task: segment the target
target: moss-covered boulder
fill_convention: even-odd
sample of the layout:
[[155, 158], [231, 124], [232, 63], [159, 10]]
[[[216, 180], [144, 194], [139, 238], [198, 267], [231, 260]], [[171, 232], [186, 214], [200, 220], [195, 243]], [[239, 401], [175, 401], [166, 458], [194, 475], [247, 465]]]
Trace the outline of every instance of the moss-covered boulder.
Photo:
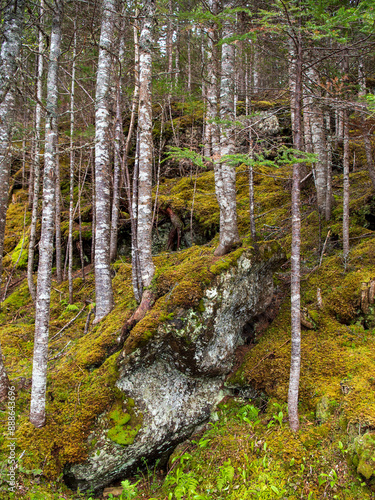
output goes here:
[[[204, 285], [194, 301], [186, 300], [190, 292], [187, 285], [181, 291], [176, 284], [164, 298], [163, 307], [156, 302], [155, 308], [161, 309], [157, 315], [152, 309], [128, 336], [121, 357], [117, 387], [126, 397], [134, 400], [136, 410], [118, 406], [99, 418], [94, 430], [89, 437], [90, 449], [87, 461], [69, 466], [65, 470], [65, 477], [69, 484], [84, 490], [97, 490], [141, 465], [142, 459], [167, 458], [173, 447], [186, 438], [201, 424], [209, 418], [212, 409], [223, 396], [221, 389], [225, 378], [233, 366], [235, 349], [244, 342], [243, 327], [266, 309], [273, 298], [273, 271], [286, 259], [278, 244], [264, 243], [257, 252], [250, 248], [235, 252], [235, 258], [216, 259], [210, 268], [211, 281]], [[171, 310], [166, 307], [165, 300], [171, 300]]]
[[361, 474], [366, 480], [375, 479], [375, 432], [366, 432], [365, 434], [357, 437], [354, 441], [353, 448], [354, 448], [353, 463], [357, 467], [357, 472]]

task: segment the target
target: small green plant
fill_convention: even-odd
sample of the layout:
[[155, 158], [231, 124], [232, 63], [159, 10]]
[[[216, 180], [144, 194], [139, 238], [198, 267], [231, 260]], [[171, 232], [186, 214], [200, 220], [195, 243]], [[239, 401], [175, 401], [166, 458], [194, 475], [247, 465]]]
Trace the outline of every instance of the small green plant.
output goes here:
[[222, 490], [226, 485], [229, 488], [233, 481], [235, 471], [233, 466], [231, 464], [231, 460], [229, 459], [228, 461], [224, 463], [220, 468], [219, 466], [219, 477], [217, 481], [217, 486], [219, 491], [223, 491]]
[[120, 497], [121, 500], [132, 500], [130, 499], [136, 498], [139, 493], [137, 486], [137, 484], [140, 482], [138, 481], [132, 485], [129, 480], [126, 480], [121, 482], [121, 487], [122, 485], [123, 491]]
[[80, 310], [79, 309], [79, 307], [77, 305], [73, 304], [68, 304], [66, 308], [66, 311], [72, 312]]

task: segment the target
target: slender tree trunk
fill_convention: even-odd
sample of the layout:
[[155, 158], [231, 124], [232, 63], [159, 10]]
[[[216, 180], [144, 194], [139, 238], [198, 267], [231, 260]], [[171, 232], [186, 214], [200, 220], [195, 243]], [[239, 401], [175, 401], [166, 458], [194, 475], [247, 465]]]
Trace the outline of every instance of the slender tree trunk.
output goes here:
[[344, 150], [343, 161], [343, 252], [344, 266], [346, 270], [349, 253], [349, 190], [350, 186], [349, 173], [349, 131], [348, 114], [346, 110], [343, 113], [343, 128], [344, 132], [343, 145]]
[[140, 59], [139, 92], [139, 110], [138, 114], [139, 134], [139, 165], [138, 188], [138, 216], [137, 233], [138, 247], [143, 289], [149, 287], [155, 270], [152, 258], [151, 246], [152, 240], [152, 168], [153, 150], [152, 127], [152, 97], [151, 93], [152, 67], [153, 23], [154, 23], [155, 7], [154, 0], [151, 0], [144, 5], [144, 18], [139, 40]]
[[[235, 55], [235, 48], [233, 44], [225, 43], [225, 39], [232, 36], [234, 31], [233, 24], [228, 20], [223, 21], [223, 31], [222, 33], [224, 41], [222, 45], [221, 70], [220, 118], [222, 123], [230, 123], [227, 125], [220, 125], [220, 155], [222, 160], [224, 156], [236, 153], [235, 141], [234, 110], [234, 80], [233, 82]], [[237, 224], [236, 189], [236, 169], [224, 160], [220, 164], [215, 164], [215, 188], [220, 210], [220, 241], [219, 245], [215, 251], [215, 255], [223, 255], [231, 251], [240, 241]], [[225, 2], [225, 7], [229, 8], [233, 6], [232, 0]]]
[[[208, 33], [207, 66], [207, 110], [206, 115], [205, 156], [213, 156], [214, 161], [220, 157], [220, 132], [219, 127], [216, 121], [218, 117], [218, 100], [217, 102], [218, 86], [217, 68], [218, 60], [218, 51], [217, 47], [218, 37], [216, 25], [212, 24]], [[212, 13], [216, 15], [218, 11], [217, 0], [210, 0], [210, 9]]]
[[69, 296], [69, 303], [73, 305], [73, 222], [74, 200], [74, 168], [75, 156], [73, 148], [73, 140], [75, 121], [75, 113], [74, 109], [75, 105], [75, 82], [76, 64], [77, 42], [77, 36], [76, 15], [74, 22], [74, 34], [72, 60], [72, 74], [70, 98], [70, 161], [69, 178], [70, 182], [69, 205], [69, 221], [68, 244], [68, 253], [69, 257], [68, 270]]
[[44, 19], [44, 0], [40, 1], [40, 14], [39, 19], [40, 27], [39, 31], [38, 56], [37, 85], [37, 100], [35, 112], [35, 142], [33, 166], [34, 173], [33, 178], [32, 210], [29, 241], [27, 274], [29, 291], [34, 303], [36, 299], [36, 289], [33, 278], [34, 258], [36, 239], [36, 233], [38, 209], [40, 182], [40, 154], [41, 132], [41, 121], [42, 113], [41, 104], [43, 96], [43, 63], [44, 41], [43, 31]]
[[[299, 163], [293, 165], [292, 208], [292, 234], [291, 257], [291, 361], [288, 396], [288, 412], [290, 428], [296, 432], [299, 428], [298, 406], [301, 357], [301, 333], [300, 298], [300, 248], [301, 240], [300, 193], [300, 180]], [[301, 35], [300, 33], [292, 40], [295, 50], [295, 75], [291, 106], [293, 109], [294, 122], [293, 133], [293, 141], [295, 149], [301, 149], [301, 131], [302, 127], [301, 118], [302, 70], [302, 50]]]
[[172, 83], [173, 65], [173, 25], [172, 21], [173, 11], [173, 5], [172, 0], [169, 0], [168, 5], [169, 12], [168, 21], [166, 41], [166, 46], [168, 62], [168, 67], [167, 69], [170, 81]]
[[43, 201], [41, 231], [41, 237], [39, 247], [39, 261], [35, 321], [35, 332], [32, 379], [30, 421], [35, 427], [41, 427], [45, 425], [45, 404], [47, 373], [48, 343], [50, 308], [51, 275], [53, 252], [54, 222], [55, 194], [55, 176], [57, 165], [57, 141], [58, 81], [58, 60], [60, 55], [61, 31], [63, 4], [62, 0], [54, 0], [54, 11], [50, 41], [50, 54], [48, 67], [47, 90], [45, 144], [45, 153], [43, 185]]
[[[20, 51], [22, 28], [24, 12], [24, 0], [11, 0], [7, 4], [2, 13], [3, 23], [3, 39], [0, 54], [0, 171], [0, 286], [2, 277], [2, 269], [6, 216], [8, 203], [10, 170], [10, 149], [11, 133], [14, 120], [14, 77], [17, 66], [17, 59]], [[0, 349], [0, 401], [6, 399], [9, 385], [8, 377], [4, 366], [1, 348]]]
[[14, 85], [14, 77], [17, 67], [17, 59], [20, 51], [22, 28], [24, 12], [24, 0], [10, 0], [7, 4], [3, 12], [3, 40], [0, 51], [0, 284], [1, 286], [5, 228], [9, 191], [11, 153], [10, 155], [11, 135], [14, 120], [15, 92]]
[[55, 203], [55, 238], [56, 242], [55, 245], [56, 267], [56, 275], [57, 283], [61, 284], [63, 280], [62, 269], [62, 259], [61, 236], [61, 203], [60, 180], [60, 168], [59, 155], [56, 151], [55, 176], [55, 184], [56, 182], [55, 195], [56, 198]]
[[317, 202], [319, 211], [321, 214], [325, 213], [326, 200], [327, 196], [327, 166], [326, 143], [324, 120], [324, 116], [322, 110], [316, 100], [316, 99], [320, 97], [320, 91], [318, 87], [318, 75], [315, 69], [310, 68], [307, 72], [310, 81], [310, 85], [315, 85], [314, 94], [315, 94], [310, 106], [310, 124], [313, 152], [317, 155], [318, 159], [315, 165], [315, 182], [317, 193]]
[[326, 135], [327, 165], [327, 183], [326, 194], [325, 213], [325, 217], [326, 221], [329, 221], [331, 217], [332, 207], [332, 136], [330, 120], [330, 115], [329, 110], [325, 116], [326, 131]]
[[364, 63], [363, 56], [359, 55], [358, 66], [358, 82], [359, 86], [358, 97], [362, 98], [366, 96], [366, 80], [364, 68]]
[[96, 221], [95, 244], [95, 278], [96, 312], [94, 323], [97, 323], [107, 315], [113, 308], [113, 296], [109, 253], [110, 247], [110, 159], [109, 149], [110, 129], [109, 99], [112, 57], [111, 56], [111, 49], [114, 26], [114, 13], [116, 9], [116, 2], [112, 0], [105, 0], [103, 4], [103, 13], [101, 31], [96, 90], [96, 132], [95, 137], [96, 141], [95, 148], [95, 202]]
[[[120, 67], [118, 78], [116, 93], [116, 115], [114, 141], [115, 147], [113, 179], [113, 191], [112, 204], [111, 223], [110, 246], [110, 260], [113, 261], [117, 258], [118, 221], [119, 217], [120, 193], [120, 180], [122, 157], [123, 134], [121, 106], [121, 69]], [[122, 65], [124, 56], [124, 34], [122, 34], [119, 46], [119, 54], [118, 54], [120, 65]]]

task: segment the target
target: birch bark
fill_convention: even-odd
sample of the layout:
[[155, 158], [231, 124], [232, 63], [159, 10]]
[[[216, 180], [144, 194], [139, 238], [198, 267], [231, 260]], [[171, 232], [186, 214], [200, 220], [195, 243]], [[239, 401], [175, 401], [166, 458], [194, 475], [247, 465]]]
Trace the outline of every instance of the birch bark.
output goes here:
[[119, 69], [116, 93], [116, 115], [114, 140], [115, 148], [114, 155], [113, 190], [111, 220], [110, 247], [110, 260], [115, 261], [117, 254], [118, 226], [120, 197], [120, 177], [122, 157], [123, 134], [121, 106], [121, 69], [123, 64], [125, 44], [124, 34], [122, 31], [118, 51]]
[[[233, 76], [235, 73], [234, 62], [235, 64], [235, 48], [233, 44], [226, 43], [225, 39], [232, 36], [234, 33], [233, 23], [228, 18], [223, 21], [222, 35], [224, 40], [222, 45], [221, 68], [220, 105], [220, 115], [221, 123], [226, 123], [220, 125], [220, 156], [230, 155], [235, 153], [235, 127], [233, 122], [235, 117], [234, 102], [234, 81]], [[224, 162], [215, 165], [215, 189], [220, 209], [220, 240], [219, 245], [215, 251], [215, 255], [223, 255], [229, 252], [234, 246], [240, 242], [237, 224], [236, 191], [236, 173], [235, 168]], [[235, 3], [231, 0], [225, 2], [225, 8], [231, 8]]]
[[111, 65], [112, 61], [111, 50], [114, 28], [114, 13], [116, 9], [116, 2], [112, 0], [104, 0], [103, 8], [96, 87], [96, 105], [95, 120], [96, 124], [95, 143], [95, 210], [96, 220], [95, 243], [95, 278], [96, 312], [94, 323], [98, 323], [102, 319], [110, 312], [113, 306], [113, 296], [110, 265], [110, 205], [111, 201], [110, 194], [110, 154], [109, 150], [110, 128], [110, 117], [109, 108]]
[[75, 157], [73, 147], [73, 138], [75, 122], [75, 113], [74, 109], [75, 105], [75, 83], [76, 63], [77, 47], [76, 16], [74, 19], [74, 27], [73, 25], [74, 33], [73, 47], [72, 60], [72, 74], [70, 98], [70, 165], [69, 174], [70, 180], [69, 207], [69, 224], [68, 247], [68, 253], [69, 257], [68, 270], [69, 296], [69, 303], [73, 305], [73, 228], [74, 196], [74, 163]]
[[[11, 132], [14, 120], [14, 77], [17, 66], [16, 61], [20, 51], [22, 28], [24, 12], [24, 0], [11, 0], [7, 4], [3, 12], [3, 35], [4, 37], [0, 53], [0, 169], [0, 285], [1, 283], [5, 228], [8, 200], [10, 169], [10, 148]], [[0, 349], [0, 402], [6, 398], [9, 385], [8, 377], [4, 366], [1, 348]]]
[[39, 260], [36, 305], [35, 322], [35, 332], [30, 413], [30, 422], [36, 427], [41, 427], [45, 425], [46, 418], [45, 413], [45, 404], [47, 373], [48, 342], [50, 307], [51, 275], [53, 252], [55, 195], [55, 182], [57, 145], [58, 77], [58, 60], [60, 55], [61, 35], [61, 26], [63, 10], [63, 0], [54, 0], [54, 11], [50, 41], [50, 52], [48, 68], [47, 87], [46, 114], [45, 145], [43, 187], [43, 201], [41, 225], [41, 236], [39, 246]]
[[24, 0], [10, 0], [7, 4], [4, 10], [3, 17], [3, 41], [0, 52], [0, 285], [1, 283], [5, 226], [8, 200], [10, 173], [10, 147], [11, 133], [14, 121], [14, 111], [15, 99], [14, 78], [17, 68], [17, 60], [21, 46], [21, 38], [25, 4]]
[[[301, 359], [301, 338], [300, 293], [300, 236], [301, 228], [300, 205], [300, 180], [299, 163], [293, 165], [292, 206], [292, 234], [291, 257], [291, 360], [288, 397], [288, 416], [291, 429], [296, 432], [299, 428], [298, 403]], [[301, 111], [302, 77], [302, 53], [301, 34], [299, 33], [293, 40], [295, 60], [294, 68], [295, 72], [293, 79], [294, 86], [292, 87], [291, 104], [293, 118], [293, 141], [295, 149], [301, 149]]]
[[[212, 154], [214, 160], [220, 158], [220, 133], [218, 125], [216, 121], [218, 117], [218, 105], [217, 96], [218, 92], [217, 63], [218, 59], [217, 38], [217, 27], [212, 23], [208, 31], [207, 69], [207, 87], [206, 85], [207, 102], [205, 138], [205, 156], [211, 156]], [[212, 14], [216, 15], [218, 10], [217, 1], [215, 0], [210, 0], [210, 9]]]
[[43, 87], [42, 83], [43, 73], [43, 65], [44, 39], [43, 35], [44, 15], [44, 0], [40, 1], [40, 13], [39, 20], [40, 26], [38, 36], [38, 59], [37, 82], [37, 100], [35, 112], [35, 142], [33, 168], [33, 180], [32, 211], [31, 220], [28, 254], [27, 276], [28, 282], [28, 286], [30, 294], [34, 303], [36, 299], [36, 289], [33, 277], [34, 258], [36, 239], [36, 234], [37, 218], [40, 184], [40, 152], [41, 130], [41, 123], [42, 113], [41, 104], [43, 96]]
[[348, 114], [346, 110], [343, 113], [343, 159], [343, 252], [344, 266], [346, 270], [346, 268], [349, 255], [349, 191], [350, 187], [349, 170], [349, 131]]
[[153, 152], [152, 129], [152, 99], [151, 90], [152, 68], [153, 29], [155, 10], [155, 5], [154, 0], [150, 0], [144, 4], [144, 17], [139, 39], [140, 70], [139, 79], [139, 110], [138, 114], [139, 134], [139, 164], [138, 187], [138, 214], [137, 235], [139, 256], [143, 289], [149, 287], [154, 274], [155, 269], [152, 259], [151, 247], [152, 225], [152, 164]]

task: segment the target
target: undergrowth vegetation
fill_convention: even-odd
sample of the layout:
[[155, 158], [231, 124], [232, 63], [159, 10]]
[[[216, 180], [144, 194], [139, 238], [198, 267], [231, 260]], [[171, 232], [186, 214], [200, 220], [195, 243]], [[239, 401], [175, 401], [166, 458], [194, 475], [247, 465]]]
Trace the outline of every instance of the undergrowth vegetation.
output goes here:
[[[177, 448], [167, 464], [160, 464], [164, 472], [150, 464], [134, 478], [122, 482], [122, 498], [173, 500], [318, 499], [374, 499], [375, 470], [375, 303], [364, 310], [361, 298], [364, 283], [368, 285], [375, 277], [375, 232], [368, 227], [374, 200], [368, 173], [357, 171], [351, 174], [351, 249], [348, 262], [343, 261], [341, 248], [342, 200], [342, 176], [335, 174], [333, 190], [335, 201], [332, 220], [328, 223], [318, 218], [313, 184], [309, 184], [302, 192], [302, 302], [304, 315], [311, 326], [302, 331], [302, 367], [300, 393], [301, 430], [295, 435], [288, 429], [286, 404], [290, 361], [290, 327], [289, 276], [286, 264], [275, 277], [275, 284], [283, 299], [278, 315], [268, 327], [256, 331], [256, 344], [247, 347], [242, 362], [226, 381], [228, 395], [204, 430]], [[33, 308], [22, 266], [14, 270], [12, 285], [0, 311], [0, 339], [9, 376], [17, 391], [17, 445], [19, 494], [12, 497], [5, 489], [5, 467], [1, 471], [0, 498], [69, 499], [87, 498], [66, 488], [62, 482], [63, 464], [81, 462], [88, 454], [87, 438], [99, 415], [104, 415], [110, 428], [110, 438], [124, 446], [134, 441], [142, 421], [141, 411], [116, 388], [117, 366], [116, 340], [122, 327], [136, 307], [131, 285], [131, 267], [126, 257], [114, 263], [115, 308], [99, 326], [91, 326], [94, 303], [94, 276], [91, 268], [87, 267], [85, 279], [77, 272], [74, 282], [74, 306], [68, 305], [68, 285], [53, 283], [51, 313], [47, 407], [48, 421], [43, 429], [35, 429], [28, 421], [34, 325]], [[217, 236], [209, 243], [174, 252], [163, 252], [154, 257], [157, 270], [152, 285], [158, 297], [154, 308], [132, 331], [125, 343], [125, 352], [130, 353], [148, 341], [177, 308], [198, 307], [205, 288], [216, 276], [236, 263], [244, 248], [253, 245], [249, 238], [248, 174], [245, 166], [239, 166], [237, 179], [239, 224], [244, 247], [221, 259], [212, 256]], [[290, 254], [290, 167], [284, 166], [275, 171], [265, 166], [255, 170], [255, 196], [257, 233], [260, 241], [278, 240]], [[160, 185], [158, 198], [161, 209], [169, 207], [184, 220], [189, 220], [192, 210], [194, 227], [208, 237], [215, 236], [219, 222], [219, 213], [214, 191], [214, 173], [207, 172], [178, 179], [166, 179]], [[26, 197], [21, 193], [11, 207], [6, 237], [6, 273], [13, 268], [22, 237]], [[0, 449], [4, 462], [7, 455], [6, 426], [2, 418]], [[250, 391], [253, 399], [243, 396]]]

